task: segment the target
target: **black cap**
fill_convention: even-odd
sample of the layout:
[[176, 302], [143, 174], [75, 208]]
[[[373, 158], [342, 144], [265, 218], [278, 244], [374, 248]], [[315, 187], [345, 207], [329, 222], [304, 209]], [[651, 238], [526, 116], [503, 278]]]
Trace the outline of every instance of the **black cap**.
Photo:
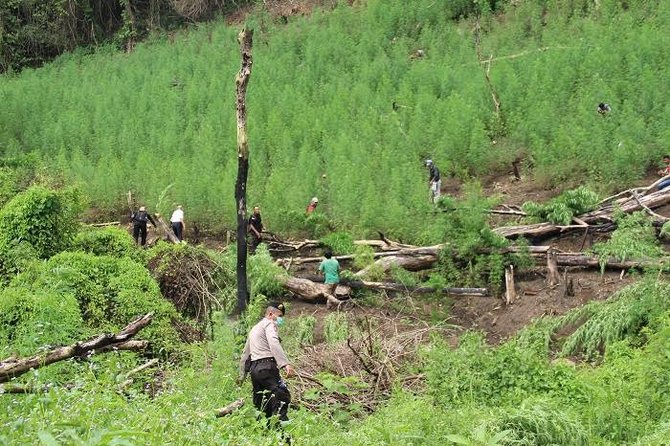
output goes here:
[[279, 302], [272, 302], [267, 305], [270, 307], [278, 310], [281, 311], [281, 315], [284, 316], [285, 312], [285, 307], [283, 303]]

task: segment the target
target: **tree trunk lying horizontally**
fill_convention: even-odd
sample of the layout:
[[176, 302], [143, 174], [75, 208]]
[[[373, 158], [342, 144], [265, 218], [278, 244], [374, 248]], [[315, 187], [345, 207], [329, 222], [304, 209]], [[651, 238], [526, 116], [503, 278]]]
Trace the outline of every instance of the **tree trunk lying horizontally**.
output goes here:
[[[352, 289], [371, 289], [387, 291], [412, 293], [416, 294], [431, 293], [442, 293], [457, 296], [488, 296], [488, 288], [440, 287], [436, 287], [425, 285], [410, 285], [394, 282], [380, 282], [360, 280], [349, 280], [343, 279], [341, 284]], [[323, 282], [323, 276], [309, 276], [303, 277], [316, 283]]]
[[122, 331], [117, 334], [102, 334], [88, 341], [82, 342], [78, 342], [72, 345], [57, 348], [50, 351], [27, 358], [10, 358], [0, 362], [0, 383], [5, 382], [30, 371], [56, 362], [75, 357], [82, 357], [96, 350], [108, 348], [124, 344], [141, 330], [150, 324], [153, 316], [149, 313], [137, 319], [126, 326]]
[[223, 417], [231, 414], [240, 408], [244, 406], [245, 402], [244, 398], [240, 398], [222, 408], [216, 410], [215, 413], [216, 417]]
[[278, 277], [284, 288], [303, 299], [304, 300], [315, 303], [321, 300], [325, 300], [329, 305], [334, 305], [338, 306], [343, 302], [336, 296], [350, 296], [351, 290], [348, 286], [338, 285], [336, 289], [335, 296], [329, 293], [330, 286], [320, 283], [316, 283], [311, 280], [288, 276]]
[[608, 202], [598, 209], [578, 216], [577, 220], [582, 223], [575, 225], [558, 225], [550, 223], [542, 223], [526, 225], [497, 227], [492, 231], [506, 238], [513, 238], [521, 236], [532, 238], [541, 238], [574, 229], [584, 229], [591, 225], [601, 222], [612, 222], [614, 218], [614, 213], [618, 210], [624, 213], [630, 213], [643, 210], [650, 210], [670, 203], [670, 188], [668, 188], [641, 196], [634, 190], [629, 191], [627, 196]]

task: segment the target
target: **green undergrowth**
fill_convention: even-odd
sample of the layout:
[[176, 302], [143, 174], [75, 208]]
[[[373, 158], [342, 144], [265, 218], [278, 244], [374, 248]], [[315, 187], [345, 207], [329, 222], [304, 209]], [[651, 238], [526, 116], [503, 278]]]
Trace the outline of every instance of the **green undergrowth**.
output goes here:
[[581, 185], [578, 189], [569, 190], [554, 198], [545, 204], [540, 204], [530, 201], [523, 204], [522, 210], [527, 213], [530, 219], [537, 222], [550, 222], [555, 224], [566, 225], [571, 224], [573, 218], [579, 215], [595, 209], [599, 200], [598, 194]]
[[[76, 302], [80, 318], [69, 321], [73, 325], [70, 329], [84, 325], [89, 333], [117, 332], [127, 324], [136, 318], [150, 312], [154, 314], [153, 322], [137, 336], [151, 341], [151, 348], [155, 354], [166, 354], [178, 348], [178, 336], [171, 324], [172, 320], [180, 318], [173, 305], [162, 297], [157, 284], [146, 269], [140, 264], [128, 258], [118, 258], [80, 253], [65, 252], [53, 257], [46, 262], [18, 276], [2, 291], [3, 295], [14, 292], [26, 295], [43, 292], [47, 295], [63, 295]], [[61, 323], [56, 312], [50, 317], [50, 311], [42, 309], [41, 313], [46, 319], [42, 323], [53, 324]], [[55, 303], [53, 299], [35, 305], [38, 307]], [[16, 352], [25, 355], [31, 353], [30, 349]], [[71, 337], [68, 341], [73, 342], [81, 338]], [[69, 320], [62, 320], [65, 325]], [[16, 303], [22, 305], [18, 299]]]
[[70, 247], [79, 227], [78, 217], [82, 208], [82, 196], [75, 188], [55, 190], [43, 186], [35, 185], [15, 196], [0, 209], [0, 282], [6, 282], [29, 265], [33, 260], [46, 259]]
[[[502, 289], [505, 268], [512, 264], [518, 271], [533, 264], [528, 254], [522, 249], [515, 253], [505, 252], [505, 248], [510, 246], [511, 242], [493, 231], [489, 224], [487, 211], [499, 203], [499, 197], [485, 197], [478, 182], [465, 184], [463, 199], [458, 199], [448, 196], [442, 198], [432, 218], [439, 223], [433, 233], [425, 235], [427, 242], [441, 240], [445, 241], [445, 247], [439, 252], [438, 270], [444, 281], [444, 286], [465, 287], [489, 287], [494, 295]], [[526, 242], [522, 239], [516, 241], [516, 246], [523, 247]]]
[[[286, 429], [296, 443], [316, 446], [335, 442], [356, 445], [609, 445], [630, 444], [654, 446], [665, 444], [670, 414], [667, 410], [670, 392], [670, 312], [662, 297], [668, 293], [668, 283], [649, 278], [624, 290], [610, 301], [593, 303], [590, 313], [580, 315], [584, 323], [599, 324], [603, 333], [609, 330], [598, 315], [611, 312], [612, 305], [628, 306], [648, 295], [656, 295], [656, 305], [646, 305], [648, 324], [630, 324], [629, 329], [604, 340], [604, 353], [598, 362], [582, 363], [569, 358], [556, 358], [552, 343], [575, 335], [559, 333], [560, 328], [575, 321], [573, 315], [542, 319], [499, 346], [488, 346], [478, 333], [465, 334], [455, 349], [438, 337], [423, 346], [418, 371], [427, 375], [424, 389], [411, 391], [398, 382], [389, 400], [368, 416], [326, 409], [316, 412], [293, 407]], [[138, 386], [120, 394], [109, 385], [132, 366], [119, 355], [114, 368], [102, 368], [100, 363], [82, 368], [73, 390], [53, 388], [45, 395], [1, 395], [8, 403], [0, 406], [0, 442], [7, 444], [31, 443], [36, 438], [46, 444], [219, 444], [264, 445], [278, 444], [280, 434], [259, 421], [249, 399], [251, 389], [248, 380], [240, 389], [233, 384], [237, 373], [239, 347], [234, 332], [239, 324], [217, 317], [215, 340], [191, 345], [187, 359], [179, 365], [162, 365], [158, 390], [153, 396]], [[286, 325], [280, 329], [287, 345], [289, 356], [294, 357], [312, 340], [306, 333], [313, 329], [313, 319], [293, 315], [289, 305]], [[240, 397], [248, 398], [245, 406], [229, 417], [215, 418], [212, 411]], [[252, 302], [247, 324], [254, 324], [261, 316], [265, 301]], [[617, 318], [627, 318], [625, 312], [618, 311]], [[30, 378], [40, 384], [41, 374]], [[631, 307], [629, 313], [643, 313]], [[289, 379], [290, 388], [298, 383]]]
[[[637, 212], [629, 215], [619, 213], [614, 216], [617, 227], [608, 240], [594, 245], [592, 251], [598, 255], [600, 260], [601, 271], [604, 272], [608, 260], [615, 259], [622, 262], [628, 260], [652, 261], [661, 259], [666, 253], [660, 244], [650, 218], [643, 212]], [[655, 270], [668, 269], [661, 261], [643, 268], [647, 270]]]

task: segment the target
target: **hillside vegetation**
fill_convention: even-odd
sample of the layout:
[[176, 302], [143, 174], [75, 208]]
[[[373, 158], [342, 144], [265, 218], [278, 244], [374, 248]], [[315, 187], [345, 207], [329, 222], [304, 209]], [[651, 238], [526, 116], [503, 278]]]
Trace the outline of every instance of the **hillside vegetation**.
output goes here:
[[[392, 280], [409, 290], [391, 295], [361, 290], [351, 293], [356, 300], [334, 310], [288, 300], [280, 281], [298, 270], [279, 267], [264, 244], [248, 259], [251, 297], [247, 311], [233, 320], [225, 315], [235, 305], [235, 247], [215, 252], [200, 245], [157, 242], [140, 249], [122, 227], [93, 228], [80, 224], [87, 205], [100, 215], [125, 213], [127, 190], [163, 214], [178, 202], [184, 204], [189, 218], [215, 229], [234, 224], [233, 185], [236, 167], [233, 79], [238, 63], [235, 29], [212, 23], [170, 39], [145, 42], [126, 55], [113, 51], [63, 56], [45, 68], [0, 79], [0, 445], [278, 445], [289, 436], [293, 445], [515, 445], [662, 446], [670, 439], [670, 295], [664, 239], [669, 223], [659, 230], [653, 211], [613, 215], [610, 237], [598, 233], [590, 251], [600, 258], [602, 274], [563, 270], [563, 285], [549, 286], [527, 251], [506, 251], [511, 242], [490, 229], [488, 212], [497, 197], [485, 197], [475, 178], [506, 173], [515, 158], [539, 184], [569, 186], [588, 182], [545, 203], [526, 202], [527, 219], [570, 225], [574, 216], [597, 205], [601, 193], [644, 176], [666, 150], [667, 123], [669, 2], [598, 0], [498, 1], [370, 0], [278, 24], [260, 12], [247, 19], [256, 32], [255, 65], [249, 92], [251, 159], [250, 202], [262, 204], [269, 229], [323, 236], [322, 243], [337, 253], [356, 253], [343, 278], [374, 262], [374, 249], [354, 244], [355, 236], [382, 229], [392, 238], [447, 244], [431, 272], [367, 268], [369, 280]], [[269, 298], [288, 301], [281, 342], [300, 374], [287, 380], [293, 399], [288, 422], [277, 428], [252, 407], [250, 382], [235, 383], [245, 334], [261, 315]], [[86, 352], [12, 376], [5, 365], [109, 332], [118, 333], [129, 321], [152, 312], [152, 323], [137, 335], [141, 348]], [[444, 198], [437, 213], [429, 203], [423, 160], [428, 157], [465, 184], [460, 198]], [[412, 294], [413, 285], [488, 287], [492, 296], [460, 297], [467, 314], [460, 320], [446, 294]], [[538, 276], [512, 304], [499, 301], [507, 266], [514, 265], [517, 276]], [[498, 345], [487, 344], [486, 333], [452, 325], [459, 320], [479, 329], [489, 320], [508, 329]], [[544, 314], [528, 326], [515, 309], [539, 299], [545, 288]], [[645, 260], [635, 269], [604, 273], [608, 259]], [[216, 409], [244, 397], [247, 403], [228, 417], [216, 418]], [[490, 55], [490, 81], [502, 105], [496, 112], [485, 75]], [[313, 194], [322, 202], [315, 213], [305, 218], [304, 206]], [[594, 108], [604, 100], [613, 110], [603, 117]], [[600, 291], [617, 289], [608, 299]]]
[[[332, 223], [361, 233], [378, 228], [406, 238], [416, 237], [415, 224], [429, 209], [424, 158], [433, 158], [446, 176], [463, 178], [510, 170], [510, 161], [520, 156], [540, 184], [592, 183], [597, 190], [608, 190], [640, 178], [666, 151], [670, 114], [664, 100], [670, 87], [667, 50], [670, 5], [660, 1], [633, 2], [603, 1], [496, 2], [497, 12], [481, 11], [468, 3], [417, 0], [369, 1], [360, 5], [291, 19], [285, 26], [260, 13], [247, 18], [256, 32], [253, 71], [248, 100], [251, 153], [250, 202], [262, 204], [270, 229], [286, 231], [298, 229], [306, 203], [315, 195], [321, 199], [320, 213]], [[105, 213], [124, 209], [124, 193], [130, 189], [154, 209], [166, 212], [177, 202], [184, 204], [189, 218], [213, 227], [234, 225], [233, 185], [236, 169], [233, 79], [239, 65], [236, 29], [216, 23], [189, 30], [173, 39], [151, 41], [138, 45], [131, 54], [101, 51], [94, 55], [66, 54], [48, 67], [0, 80], [0, 149], [5, 159], [29, 153], [44, 166], [82, 184], [94, 207]], [[481, 57], [491, 63], [479, 64], [475, 44], [475, 17], [481, 14]], [[486, 67], [502, 106], [497, 116], [484, 74]], [[606, 118], [594, 112], [598, 102], [609, 102], [613, 110]], [[469, 17], [454, 21], [463, 12]]]

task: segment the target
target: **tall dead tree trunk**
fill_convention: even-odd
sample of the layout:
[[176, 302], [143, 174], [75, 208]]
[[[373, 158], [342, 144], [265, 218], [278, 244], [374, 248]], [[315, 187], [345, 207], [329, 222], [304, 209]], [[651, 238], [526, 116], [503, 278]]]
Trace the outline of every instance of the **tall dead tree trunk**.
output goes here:
[[492, 99], [494, 109], [494, 113], [497, 121], [502, 129], [501, 102], [490, 77], [490, 70], [493, 59], [491, 55], [488, 60], [484, 59], [481, 49], [481, 30], [479, 17], [477, 17], [475, 25], [474, 37], [475, 39], [475, 47], [478, 60], [484, 71], [484, 77]]
[[238, 41], [240, 45], [241, 59], [241, 67], [236, 77], [237, 142], [238, 162], [238, 169], [235, 194], [237, 213], [237, 308], [238, 312], [245, 312], [249, 298], [247, 278], [247, 249], [246, 236], [247, 232], [246, 205], [246, 187], [249, 165], [249, 150], [246, 123], [247, 119], [246, 102], [246, 93], [252, 67], [252, 43], [253, 31], [245, 28], [238, 34]]

